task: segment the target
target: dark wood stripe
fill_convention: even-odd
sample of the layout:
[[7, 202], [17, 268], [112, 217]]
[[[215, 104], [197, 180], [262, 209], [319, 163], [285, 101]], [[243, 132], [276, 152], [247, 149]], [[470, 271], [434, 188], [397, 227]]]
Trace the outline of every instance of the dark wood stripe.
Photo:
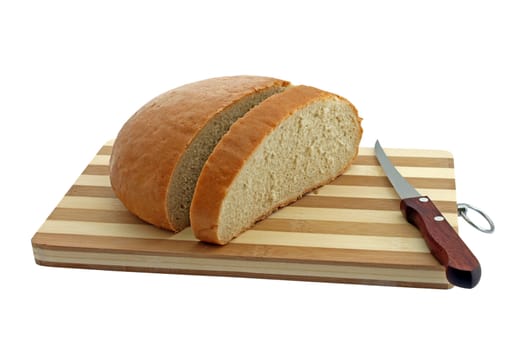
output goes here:
[[[348, 175], [341, 175], [330, 184], [335, 185], [367, 186], [370, 187], [374, 186], [381, 187], [392, 187], [386, 176], [370, 176]], [[455, 189], [455, 179], [442, 179], [422, 178], [407, 178], [411, 185], [417, 188], [449, 189]]]
[[397, 237], [422, 238], [420, 232], [413, 226], [404, 221], [403, 224], [362, 223], [354, 222], [341, 222], [318, 220], [319, 221], [278, 219], [269, 218], [259, 222], [252, 228], [256, 230], [310, 233], [345, 234], [368, 236]]
[[177, 241], [162, 239], [152, 239], [94, 236], [69, 234], [37, 233], [32, 240], [33, 247], [43, 249], [67, 251], [86, 251], [104, 253], [121, 253], [142, 255], [171, 256], [190, 257], [191, 261], [195, 258], [220, 258], [240, 260], [285, 262], [364, 266], [387, 267], [410, 269], [445, 270], [430, 253], [399, 252], [307, 247], [279, 246], [267, 245], [230, 243], [224, 246], [217, 246], [194, 241]]
[[88, 175], [108, 175], [110, 174], [108, 166], [100, 165], [88, 165], [84, 171], [83, 170], [83, 174]]
[[68, 196], [78, 196], [95, 197], [112, 198], [116, 197], [111, 187], [97, 186], [89, 186], [73, 185], [66, 194]]
[[[425, 167], [444, 168], [454, 168], [454, 163], [452, 158], [445, 158], [411, 157], [392, 157], [388, 157], [395, 166]], [[380, 165], [377, 160], [375, 156], [364, 155], [360, 155], [354, 160], [353, 164], [364, 165]]]
[[60, 208], [55, 208], [47, 219], [54, 220], [85, 221], [86, 222], [112, 223], [135, 224], [145, 224], [142, 220], [138, 218], [134, 215], [127, 211], [111, 211], [95, 209]]
[[[323, 196], [307, 196], [289, 205], [291, 206], [302, 207], [325, 208], [353, 209], [370, 210], [399, 210], [400, 206], [400, 200], [398, 199], [359, 198]], [[456, 213], [457, 211], [456, 203], [449, 201], [436, 201], [435, 203], [441, 212], [446, 213]]]

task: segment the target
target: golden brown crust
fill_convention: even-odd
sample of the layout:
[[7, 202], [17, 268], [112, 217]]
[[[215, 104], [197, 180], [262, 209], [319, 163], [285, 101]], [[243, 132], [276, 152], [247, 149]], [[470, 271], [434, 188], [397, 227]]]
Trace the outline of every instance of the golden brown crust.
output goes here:
[[176, 230], [168, 215], [167, 204], [167, 191], [175, 168], [185, 151], [199, 131], [217, 114], [230, 106], [237, 101], [255, 92], [274, 86], [287, 86], [288, 82], [268, 77], [246, 76], [235, 76], [209, 79], [185, 85], [162, 94], [146, 104], [129, 119], [118, 134], [112, 152], [110, 163], [110, 178], [112, 187], [116, 195], [131, 212], [148, 222], [165, 229]]
[[280, 124], [297, 110], [314, 101], [332, 96], [333, 94], [308, 86], [296, 86], [289, 88], [282, 93], [272, 96], [251, 110], [243, 117], [233, 124], [229, 131], [218, 144], [207, 161], [199, 178], [190, 210], [191, 226], [197, 238], [203, 241], [219, 244], [227, 243], [219, 239], [217, 232], [218, 221], [223, 200], [229, 188], [246, 161], [267, 136]]

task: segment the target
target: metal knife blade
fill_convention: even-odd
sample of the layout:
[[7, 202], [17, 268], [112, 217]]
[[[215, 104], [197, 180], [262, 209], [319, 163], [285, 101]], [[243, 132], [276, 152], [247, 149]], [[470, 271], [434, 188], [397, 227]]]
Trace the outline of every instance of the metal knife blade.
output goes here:
[[422, 196], [414, 187], [412, 187], [409, 183], [397, 170], [390, 161], [388, 157], [387, 157], [378, 140], [377, 140], [375, 144], [375, 154], [380, 164], [387, 176], [389, 180], [392, 184], [395, 190], [398, 194], [401, 199], [416, 197]]
[[403, 215], [408, 221], [419, 229], [431, 252], [434, 256], [446, 269], [447, 280], [454, 285], [465, 288], [474, 288], [478, 283], [481, 276], [481, 268], [479, 262], [428, 196], [422, 196], [397, 170], [386, 155], [377, 139], [375, 146], [375, 154], [389, 180], [401, 199], [400, 208]]

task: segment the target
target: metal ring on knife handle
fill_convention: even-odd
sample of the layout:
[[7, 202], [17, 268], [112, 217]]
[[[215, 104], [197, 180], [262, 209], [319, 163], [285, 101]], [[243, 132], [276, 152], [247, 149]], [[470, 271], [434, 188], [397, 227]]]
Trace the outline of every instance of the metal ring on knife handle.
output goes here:
[[[464, 203], [458, 203], [457, 205], [458, 215], [460, 216], [467, 222], [472, 226], [478, 230], [485, 233], [491, 233], [495, 230], [495, 226], [492, 220], [482, 211], [468, 204]], [[484, 228], [476, 224], [468, 217], [467, 212], [468, 210], [472, 210], [481, 215], [488, 223], [489, 224], [489, 228]]]

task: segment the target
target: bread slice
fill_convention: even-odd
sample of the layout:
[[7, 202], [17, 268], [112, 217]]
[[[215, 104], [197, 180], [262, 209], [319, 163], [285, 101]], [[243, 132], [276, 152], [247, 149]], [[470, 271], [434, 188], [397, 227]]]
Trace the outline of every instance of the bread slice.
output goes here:
[[197, 183], [190, 212], [192, 230], [199, 240], [219, 244], [225, 244], [258, 221], [272, 213], [276, 209], [296, 200], [307, 192], [331, 181], [343, 172], [357, 155], [362, 134], [361, 121], [354, 106], [344, 98], [307, 86], [295, 86], [269, 98], [254, 108], [235, 123], [214, 149], [205, 165]]
[[235, 76], [209, 79], [185, 85], [162, 94], [146, 104], [130, 118], [119, 132], [113, 147], [110, 163], [110, 177], [112, 188], [127, 209], [145, 221], [166, 229], [177, 231], [189, 226], [189, 209], [196, 183], [204, 163], [219, 140], [234, 122], [253, 107], [270, 96], [282, 91], [289, 83], [285, 81], [273, 78], [252, 76]]

